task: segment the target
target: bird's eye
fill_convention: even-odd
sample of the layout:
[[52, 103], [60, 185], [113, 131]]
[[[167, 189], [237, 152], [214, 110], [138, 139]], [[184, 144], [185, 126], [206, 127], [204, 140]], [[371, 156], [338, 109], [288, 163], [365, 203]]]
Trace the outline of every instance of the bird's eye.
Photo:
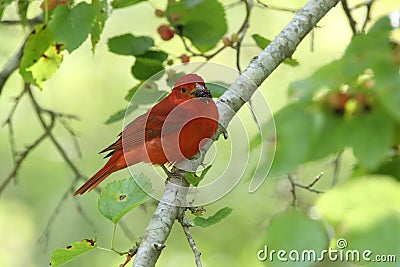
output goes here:
[[182, 93], [186, 93], [187, 89], [186, 91], [186, 88], [182, 87], [181, 89]]

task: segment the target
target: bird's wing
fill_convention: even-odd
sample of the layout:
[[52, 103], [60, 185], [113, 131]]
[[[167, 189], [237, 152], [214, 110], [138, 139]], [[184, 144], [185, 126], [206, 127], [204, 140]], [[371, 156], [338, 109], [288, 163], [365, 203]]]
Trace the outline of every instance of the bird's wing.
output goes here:
[[[183, 109], [175, 114], [168, 118], [169, 113], [159, 112], [155, 112], [149, 111], [141, 115], [128, 124], [124, 129], [119, 135], [119, 139], [114, 143], [105, 149], [100, 152], [101, 153], [108, 151], [112, 151], [105, 157], [111, 156], [115, 150], [122, 149], [122, 147], [129, 150], [130, 147], [134, 147], [145, 143], [145, 142], [161, 136], [161, 134], [167, 134], [181, 130], [186, 120], [186, 113]], [[167, 119], [167, 123], [163, 124]]]

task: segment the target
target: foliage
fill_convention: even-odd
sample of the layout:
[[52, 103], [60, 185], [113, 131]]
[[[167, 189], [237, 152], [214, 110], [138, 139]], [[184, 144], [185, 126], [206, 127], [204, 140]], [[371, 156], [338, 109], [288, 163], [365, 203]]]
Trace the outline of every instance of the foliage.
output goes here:
[[342, 58], [325, 65], [308, 78], [291, 83], [289, 92], [294, 101], [276, 113], [274, 117], [277, 129], [277, 148], [275, 160], [272, 169], [272, 174], [280, 174], [293, 171], [299, 164], [324, 158], [329, 155], [339, 152], [348, 147], [352, 148], [359, 167], [373, 172], [385, 165], [394, 148], [399, 145], [397, 139], [399, 122], [400, 100], [400, 78], [398, 74], [399, 64], [395, 62], [393, 48], [389, 37], [392, 29], [388, 18], [380, 18], [367, 34], [355, 36], [348, 47]]
[[80, 242], [75, 242], [65, 248], [60, 248], [53, 251], [51, 256], [50, 265], [53, 267], [61, 266], [68, 262], [76, 257], [88, 252], [96, 248], [97, 246], [96, 242], [92, 240], [86, 239], [85, 239]]
[[195, 225], [200, 227], [205, 228], [215, 224], [219, 222], [223, 219], [227, 217], [233, 211], [232, 209], [228, 207], [224, 207], [216, 212], [214, 215], [207, 217], [209, 218], [204, 218], [199, 216], [195, 217], [193, 221]]
[[[394, 32], [388, 18], [384, 17], [376, 21], [368, 32], [355, 35], [341, 57], [317, 69], [311, 76], [291, 83], [289, 90], [290, 102], [274, 114], [274, 120], [263, 126], [268, 130], [274, 122], [277, 128], [277, 139], [268, 139], [276, 142], [277, 150], [271, 172], [273, 176], [296, 172], [305, 163], [320, 161], [343, 152], [351, 152], [355, 162], [351, 171], [350, 180], [318, 197], [313, 208], [306, 213], [290, 207], [275, 217], [264, 230], [267, 235], [259, 234], [262, 244], [276, 250], [305, 250], [313, 249], [317, 252], [330, 248], [338, 248], [339, 240], [346, 240], [349, 246], [345, 249], [370, 250], [377, 254], [390, 254], [400, 250], [399, 214], [400, 146], [400, 85], [399, 66], [400, 44], [392, 37]], [[128, 73], [134, 81], [128, 88], [125, 99], [129, 104], [110, 116], [105, 123], [110, 124], [120, 120], [140, 106], [152, 104], [165, 96], [166, 92], [160, 84], [172, 87], [176, 80], [185, 73], [166, 72], [168, 66], [178, 63], [186, 63], [194, 58], [208, 61], [225, 49], [233, 49], [236, 54], [236, 64], [240, 71], [240, 48], [249, 25], [250, 11], [250, 1], [242, 1], [237, 5], [245, 5], [247, 14], [237, 33], [231, 30], [226, 16], [228, 5], [218, 0], [182, 0], [178, 1], [166, 1], [164, 10], [155, 9], [155, 14], [161, 21], [157, 31], [142, 33], [119, 33], [107, 39], [108, 51], [117, 56], [124, 56], [132, 60]], [[89, 38], [93, 54], [101, 40], [108, 18], [123, 8], [150, 4], [142, 0], [113, 0], [110, 7], [105, 0], [82, 1], [46, 0], [41, 4], [42, 17], [36, 20], [30, 19], [31, 1], [0, 0], [0, 19], [6, 10], [14, 1], [21, 24], [29, 30], [26, 41], [23, 46], [18, 69], [25, 83], [41, 88], [59, 69], [65, 57], [75, 56], [74, 52]], [[133, 177], [108, 183], [103, 189], [98, 199], [98, 211], [116, 226], [127, 213], [150, 200], [148, 193], [152, 186], [148, 178], [141, 174]], [[99, 247], [95, 241], [86, 239], [62, 249], [55, 249], [51, 256], [51, 266], [61, 266], [76, 257]], [[34, 147], [48, 136], [59, 147], [52, 134], [53, 124], [58, 118], [64, 125], [67, 115], [40, 108], [31, 95], [33, 105], [42, 121], [45, 133], [31, 146]], [[225, 207], [205, 219], [200, 211], [194, 219], [194, 226], [204, 228], [218, 223], [231, 214], [232, 208]], [[220, 81], [207, 81], [206, 86], [216, 98], [221, 96], [230, 85]], [[251, 34], [251, 46], [264, 49], [272, 42], [261, 32]], [[198, 176], [187, 171], [185, 179], [196, 188], [211, 169], [211, 164]], [[173, 45], [179, 43], [184, 52], [178, 55], [168, 49]], [[292, 67], [299, 66], [299, 60], [288, 58], [283, 62]], [[267, 260], [268, 266], [281, 266], [287, 263]], [[310, 262], [292, 262], [292, 266], [312, 266]], [[261, 139], [258, 135], [251, 143], [253, 148], [261, 143]], [[26, 154], [13, 151], [14, 155], [25, 157], [30, 151], [28, 145]], [[60, 153], [64, 160], [71, 166], [67, 153]], [[78, 180], [82, 176], [72, 164], [72, 168]], [[380, 266], [378, 262], [361, 262], [369, 266]], [[261, 1], [256, 1], [259, 6], [267, 6]], [[11, 137], [14, 131], [9, 120]], [[74, 132], [66, 126], [67, 133]], [[397, 266], [394, 262], [386, 266]], [[39, 114], [45, 114], [45, 121]]]
[[98, 208], [100, 212], [103, 216], [111, 221], [116, 224], [121, 218], [125, 214], [134, 208], [144, 203], [150, 199], [148, 194], [152, 192], [151, 184], [143, 174], [139, 175], [136, 175], [135, 178], [127, 178], [129, 179], [115, 181], [107, 184], [101, 193], [98, 202]]

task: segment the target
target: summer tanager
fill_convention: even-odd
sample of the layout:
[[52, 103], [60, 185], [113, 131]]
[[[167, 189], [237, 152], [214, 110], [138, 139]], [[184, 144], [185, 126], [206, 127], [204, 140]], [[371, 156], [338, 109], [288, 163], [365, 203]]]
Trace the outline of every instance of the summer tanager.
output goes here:
[[151, 108], [149, 111], [141, 115], [128, 124], [119, 135], [119, 139], [100, 153], [110, 151], [106, 157], [110, 157], [107, 163], [73, 194], [75, 195], [82, 194], [93, 189], [113, 172], [120, 170], [134, 164], [141, 162], [145, 162], [157, 165], [161, 165], [167, 163], [173, 164], [184, 159], [189, 159], [200, 151], [201, 147], [207, 142], [202, 141], [213, 136], [217, 130], [219, 117], [218, 110], [210, 92], [205, 86], [204, 81], [201, 77], [195, 74], [187, 74], [178, 79], [169, 95]]

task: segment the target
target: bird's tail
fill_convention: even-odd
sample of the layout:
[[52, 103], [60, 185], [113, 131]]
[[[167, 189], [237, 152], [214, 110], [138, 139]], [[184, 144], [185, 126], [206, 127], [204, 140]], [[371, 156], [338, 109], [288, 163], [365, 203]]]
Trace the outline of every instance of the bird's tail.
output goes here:
[[112, 173], [126, 167], [125, 159], [124, 158], [122, 154], [123, 153], [117, 153], [121, 151], [116, 151], [105, 165], [87, 181], [77, 190], [75, 191], [74, 196], [80, 194], [82, 194], [88, 191], [92, 190], [106, 178]]

